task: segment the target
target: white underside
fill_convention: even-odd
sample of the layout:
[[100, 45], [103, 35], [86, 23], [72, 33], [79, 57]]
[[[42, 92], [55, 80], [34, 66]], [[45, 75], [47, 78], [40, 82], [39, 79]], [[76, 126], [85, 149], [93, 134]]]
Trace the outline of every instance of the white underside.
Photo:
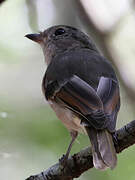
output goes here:
[[75, 114], [75, 113], [70, 110], [66, 108], [65, 108], [59, 104], [55, 103], [54, 101], [52, 102], [53, 101], [48, 101], [50, 105], [55, 112], [57, 116], [62, 122], [69, 131], [77, 131], [83, 133], [85, 133], [85, 129], [83, 125], [81, 125], [81, 121]]

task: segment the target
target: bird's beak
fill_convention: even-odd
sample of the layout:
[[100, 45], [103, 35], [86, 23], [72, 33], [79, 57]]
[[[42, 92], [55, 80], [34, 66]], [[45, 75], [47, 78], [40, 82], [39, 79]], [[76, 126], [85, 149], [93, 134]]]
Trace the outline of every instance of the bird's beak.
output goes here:
[[43, 40], [42, 36], [39, 32], [39, 34], [28, 34], [24, 36], [27, 37], [29, 39], [38, 43], [41, 43]]

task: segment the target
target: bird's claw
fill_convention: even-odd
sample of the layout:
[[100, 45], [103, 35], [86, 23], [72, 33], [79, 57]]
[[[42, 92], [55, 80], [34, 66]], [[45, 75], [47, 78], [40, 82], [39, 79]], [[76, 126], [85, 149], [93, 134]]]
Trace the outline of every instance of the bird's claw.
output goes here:
[[113, 141], [115, 145], [118, 145], [118, 141], [116, 132], [115, 131], [112, 135], [113, 137]]
[[67, 159], [68, 159], [66, 155], [64, 153], [60, 159], [59, 158], [59, 162], [65, 169], [65, 167], [67, 163]]

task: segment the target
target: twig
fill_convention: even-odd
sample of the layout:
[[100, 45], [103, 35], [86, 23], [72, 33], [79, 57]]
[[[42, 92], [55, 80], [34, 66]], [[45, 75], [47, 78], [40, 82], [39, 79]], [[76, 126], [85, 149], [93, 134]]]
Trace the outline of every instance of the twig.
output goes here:
[[[67, 165], [63, 170], [63, 168], [60, 163], [58, 163], [56, 164], [44, 171], [39, 174], [32, 176], [26, 179], [27, 180], [71, 180], [78, 177], [84, 172], [91, 168], [93, 168], [93, 164], [92, 157], [91, 149], [92, 148], [88, 147], [75, 154], [68, 159]], [[134, 144], [135, 144], [135, 120], [132, 121], [120, 129], [116, 131], [116, 133], [114, 137], [113, 138], [117, 154], [118, 153], [119, 153], [130, 146]]]

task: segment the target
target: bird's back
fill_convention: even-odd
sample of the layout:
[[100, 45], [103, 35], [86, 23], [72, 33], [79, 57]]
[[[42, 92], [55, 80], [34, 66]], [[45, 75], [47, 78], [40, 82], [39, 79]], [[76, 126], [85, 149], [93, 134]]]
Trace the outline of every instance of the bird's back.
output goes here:
[[53, 80], [55, 79], [60, 82], [62, 83], [67, 79], [71, 78], [74, 75], [76, 75], [82, 79], [90, 85], [96, 90], [101, 76], [111, 78], [116, 81], [117, 81], [117, 79], [114, 71], [109, 61], [108, 61], [102, 56], [97, 52], [90, 50], [91, 49], [81, 48], [83, 49], [79, 49], [67, 51], [55, 57], [54, 58], [48, 67], [46, 73], [47, 76]]

